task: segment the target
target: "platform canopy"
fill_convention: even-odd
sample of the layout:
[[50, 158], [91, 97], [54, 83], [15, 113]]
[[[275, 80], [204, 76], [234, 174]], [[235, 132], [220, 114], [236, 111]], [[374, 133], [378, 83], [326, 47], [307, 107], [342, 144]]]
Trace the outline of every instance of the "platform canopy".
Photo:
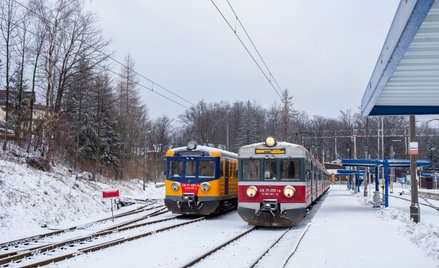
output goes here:
[[375, 67], [362, 99], [361, 108], [363, 116], [374, 115], [404, 115], [439, 114], [439, 1], [429, 0], [405, 0], [400, 3]]

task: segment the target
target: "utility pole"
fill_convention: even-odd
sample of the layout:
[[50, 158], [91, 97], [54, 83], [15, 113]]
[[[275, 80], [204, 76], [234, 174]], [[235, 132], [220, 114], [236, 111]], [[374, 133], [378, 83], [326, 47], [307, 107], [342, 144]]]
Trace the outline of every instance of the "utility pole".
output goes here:
[[[410, 215], [410, 219], [412, 219], [417, 224], [420, 220], [420, 210], [418, 202], [418, 187], [416, 169], [416, 155], [414, 154], [410, 154], [410, 164], [411, 186], [411, 196]], [[410, 115], [409, 119], [410, 129], [410, 142], [414, 142], [416, 138], [416, 132], [415, 117], [414, 115]]]

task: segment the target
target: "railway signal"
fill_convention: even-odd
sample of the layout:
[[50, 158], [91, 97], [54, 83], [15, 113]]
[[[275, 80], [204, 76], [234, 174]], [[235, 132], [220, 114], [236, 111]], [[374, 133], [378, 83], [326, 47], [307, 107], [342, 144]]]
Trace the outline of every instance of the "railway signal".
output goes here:
[[118, 198], [120, 196], [119, 189], [115, 189], [113, 190], [107, 190], [102, 192], [102, 196], [104, 199], [107, 198], [111, 198], [110, 202], [110, 206], [112, 215], [113, 222], [114, 220], [113, 203], [113, 198]]

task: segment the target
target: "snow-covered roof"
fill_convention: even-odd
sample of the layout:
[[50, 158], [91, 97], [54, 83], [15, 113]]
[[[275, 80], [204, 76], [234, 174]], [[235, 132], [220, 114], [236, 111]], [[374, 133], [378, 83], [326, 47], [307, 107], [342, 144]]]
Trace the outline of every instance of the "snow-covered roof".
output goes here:
[[169, 150], [169, 151], [178, 152], [191, 151], [195, 152], [199, 151], [208, 152], [218, 152], [223, 156], [227, 156], [235, 158], [239, 157], [238, 156], [238, 154], [221, 149], [207, 146], [201, 145], [197, 145], [195, 149], [193, 150], [189, 150], [187, 146], [177, 147]]

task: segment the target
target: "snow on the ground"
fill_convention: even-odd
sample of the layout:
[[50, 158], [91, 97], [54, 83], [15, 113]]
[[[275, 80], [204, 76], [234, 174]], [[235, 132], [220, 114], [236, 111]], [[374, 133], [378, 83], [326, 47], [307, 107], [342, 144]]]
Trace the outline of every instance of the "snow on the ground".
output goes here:
[[[438, 246], [439, 238], [437, 234], [438, 230], [431, 223], [417, 224], [410, 223], [408, 213], [395, 209], [374, 209], [369, 202], [365, 202], [360, 193], [355, 196], [349, 191], [345, 189], [336, 189], [332, 188], [323, 202], [298, 250], [286, 267], [295, 267], [299, 264], [310, 267], [438, 267], [439, 261], [439, 254], [433, 249]], [[424, 240], [426, 236], [435, 234], [430, 241]], [[426, 242], [429, 244], [424, 246], [419, 245]], [[409, 202], [404, 204], [409, 207]]]
[[65, 167], [59, 164], [50, 172], [41, 171], [27, 166], [23, 157], [17, 157], [12, 154], [7, 155], [3, 153], [0, 157], [0, 242], [3, 242], [35, 234], [48, 232], [48, 228], [40, 227], [46, 225], [51, 228], [63, 228], [101, 218], [111, 216], [109, 200], [102, 199], [102, 189], [120, 188], [121, 197], [127, 196], [141, 198], [164, 198], [164, 188], [156, 188], [153, 183], [148, 183], [145, 192], [142, 188], [143, 182], [139, 180], [123, 181], [117, 181], [101, 178], [97, 181], [91, 181], [88, 173], [75, 174]]
[[[362, 197], [362, 193], [355, 195], [343, 186], [332, 187], [327, 196], [321, 202], [320, 208], [314, 207], [315, 217], [309, 219], [311, 226], [287, 267], [414, 267], [439, 267], [439, 211], [421, 206], [421, 223], [415, 224], [409, 220], [409, 202], [394, 198], [389, 199], [389, 208], [372, 208], [369, 198]], [[59, 164], [50, 172], [44, 172], [28, 167], [25, 163], [23, 155], [5, 154], [0, 152], [0, 242], [49, 231], [39, 226], [46, 224], [54, 228], [59, 228], [81, 224], [111, 215], [108, 201], [102, 200], [102, 190], [119, 188], [122, 196], [141, 199], [150, 198], [164, 198], [164, 188], [149, 182], [144, 191], [142, 180], [114, 181], [100, 178], [96, 181], [90, 180], [87, 173], [75, 174]], [[104, 265], [110, 267], [124, 266], [135, 267], [174, 267], [185, 263], [202, 252], [217, 245], [227, 238], [248, 228], [247, 224], [240, 219], [235, 211], [226, 215], [133, 241], [98, 252], [79, 256], [71, 260], [55, 264], [54, 266], [93, 267]], [[234, 255], [219, 264], [215, 257], [206, 262], [204, 267], [236, 265], [243, 254], [251, 254], [256, 251], [255, 243], [241, 242], [248, 249], [243, 252], [237, 247]], [[281, 247], [291, 247], [295, 246], [294, 235], [287, 236]], [[275, 252], [270, 252], [268, 256], [280, 256]], [[259, 267], [265, 267], [263, 261]]]

